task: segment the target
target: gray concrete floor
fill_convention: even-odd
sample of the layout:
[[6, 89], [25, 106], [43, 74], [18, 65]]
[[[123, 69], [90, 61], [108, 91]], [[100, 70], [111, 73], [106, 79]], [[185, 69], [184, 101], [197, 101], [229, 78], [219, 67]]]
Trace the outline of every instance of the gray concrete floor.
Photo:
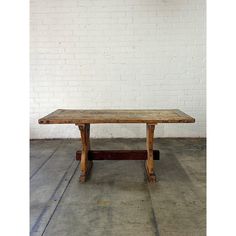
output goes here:
[[[84, 184], [79, 184], [79, 162], [75, 160], [75, 151], [81, 148], [80, 140], [31, 140], [30, 145], [30, 221], [31, 235], [58, 236], [78, 236], [82, 235], [111, 236], [150, 236], [154, 235], [169, 236], [199, 236], [206, 235], [206, 139], [161, 138], [163, 139], [155, 139], [155, 148], [160, 150], [160, 160], [155, 162], [155, 168], [159, 181], [155, 184], [150, 184], [145, 180], [144, 161], [95, 161], [90, 180]], [[91, 141], [92, 149], [145, 149], [145, 139], [96, 139]]]

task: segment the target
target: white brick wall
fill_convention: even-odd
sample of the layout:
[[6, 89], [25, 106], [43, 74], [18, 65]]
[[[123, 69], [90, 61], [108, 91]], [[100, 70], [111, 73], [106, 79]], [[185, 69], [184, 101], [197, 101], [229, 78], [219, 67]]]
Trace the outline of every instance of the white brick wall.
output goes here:
[[[31, 47], [31, 69], [30, 73], [31, 81], [30, 105], [31, 109], [31, 138], [40, 138], [79, 137], [78, 129], [73, 125], [38, 125], [37, 119], [58, 108], [81, 108], [85, 109], [120, 108], [178, 108], [196, 118], [196, 124], [165, 124], [157, 126], [155, 134], [160, 137], [204, 137], [206, 133], [206, 101], [205, 62], [205, 0], [49, 0], [31, 0], [30, 19]], [[93, 125], [91, 129], [91, 137], [145, 137], [145, 125]]]

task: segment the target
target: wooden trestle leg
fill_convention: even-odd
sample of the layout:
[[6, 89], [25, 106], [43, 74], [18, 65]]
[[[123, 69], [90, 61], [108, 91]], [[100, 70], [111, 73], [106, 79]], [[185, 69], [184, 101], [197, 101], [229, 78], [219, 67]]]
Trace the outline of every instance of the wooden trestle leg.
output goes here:
[[147, 155], [147, 159], [145, 164], [147, 176], [148, 181], [151, 182], [156, 182], [156, 176], [154, 172], [154, 167], [153, 150], [153, 145], [154, 133], [155, 125], [153, 124], [146, 124], [146, 139]]
[[80, 183], [81, 182], [85, 182], [89, 174], [92, 167], [92, 161], [89, 161], [88, 158], [88, 152], [90, 148], [90, 141], [89, 137], [90, 133], [90, 124], [78, 124], [81, 135], [82, 148], [80, 166], [81, 174], [79, 178]]

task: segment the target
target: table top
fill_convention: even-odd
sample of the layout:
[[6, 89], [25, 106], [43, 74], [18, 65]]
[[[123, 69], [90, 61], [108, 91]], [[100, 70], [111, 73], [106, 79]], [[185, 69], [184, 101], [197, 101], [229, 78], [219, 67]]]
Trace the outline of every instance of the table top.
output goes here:
[[113, 109], [107, 110], [85, 110], [59, 109], [38, 120], [39, 124], [84, 124], [89, 123], [93, 124], [98, 123], [147, 123], [151, 124], [162, 123], [194, 123], [195, 119], [181, 111], [177, 109], [154, 109], [132, 110], [118, 110]]

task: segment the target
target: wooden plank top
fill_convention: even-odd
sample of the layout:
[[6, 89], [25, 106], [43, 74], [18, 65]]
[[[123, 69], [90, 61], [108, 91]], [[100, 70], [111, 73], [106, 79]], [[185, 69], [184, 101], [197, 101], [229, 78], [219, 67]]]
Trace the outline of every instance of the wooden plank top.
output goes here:
[[131, 110], [81, 110], [63, 109], [59, 109], [42, 118], [38, 120], [39, 124], [84, 124], [89, 123], [93, 124], [98, 123], [148, 123], [152, 124], [161, 123], [194, 123], [195, 119], [181, 111], [177, 109], [159, 109]]

